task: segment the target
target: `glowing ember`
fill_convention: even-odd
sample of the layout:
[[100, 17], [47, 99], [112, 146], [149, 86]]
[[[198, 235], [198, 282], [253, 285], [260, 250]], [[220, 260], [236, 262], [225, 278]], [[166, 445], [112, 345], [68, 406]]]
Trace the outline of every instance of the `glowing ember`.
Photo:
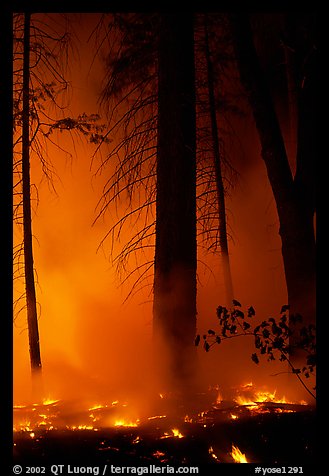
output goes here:
[[89, 418], [91, 418], [93, 422], [95, 422], [99, 420], [99, 418], [95, 417], [94, 414], [91, 414], [90, 413]]
[[165, 458], [163, 458], [167, 455], [163, 452], [158, 450], [151, 454], [158, 459], [163, 463], [169, 461]]
[[148, 420], [160, 419], [168, 417], [165, 415], [155, 415], [157, 416], [148, 417]]
[[230, 453], [235, 463], [248, 463], [245, 454], [242, 453], [239, 448], [235, 446], [232, 443], [232, 449], [231, 453]]
[[33, 439], [35, 437], [35, 433], [33, 432], [32, 432], [28, 435]]
[[187, 415], [184, 417], [184, 422], [187, 423], [193, 423], [193, 419], [191, 418]]
[[43, 405], [47, 406], [50, 405], [54, 405], [58, 403], [59, 401], [60, 400], [55, 400], [48, 398], [47, 399], [43, 399]]
[[97, 405], [95, 405], [87, 410], [91, 411], [98, 410], [100, 409], [107, 408], [107, 405], [95, 404]]
[[184, 437], [178, 429], [173, 429], [172, 428], [171, 433], [165, 432], [163, 436], [160, 437], [160, 439], [173, 438], [171, 437], [182, 438]]
[[231, 413], [230, 416], [232, 420], [234, 420], [238, 419], [238, 416], [234, 414]]
[[42, 420], [36, 425], [41, 426], [47, 426], [48, 424], [49, 423], [44, 420]]
[[216, 454], [215, 454], [213, 449], [211, 445], [208, 451], [211, 456], [216, 462], [220, 462]]
[[13, 428], [14, 432], [21, 431], [31, 432], [32, 430], [30, 421], [24, 421], [26, 422], [22, 422], [17, 425], [13, 426], [15, 427]]
[[93, 426], [87, 425], [80, 425], [76, 426], [74, 425], [72, 426], [66, 426], [67, 429], [75, 431], [76, 430], [91, 430], [98, 431]]

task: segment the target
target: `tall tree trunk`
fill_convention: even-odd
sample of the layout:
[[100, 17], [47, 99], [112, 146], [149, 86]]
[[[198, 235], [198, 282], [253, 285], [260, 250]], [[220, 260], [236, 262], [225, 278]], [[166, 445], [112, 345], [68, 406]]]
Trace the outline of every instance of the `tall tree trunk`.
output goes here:
[[[280, 233], [282, 244], [282, 252], [290, 309], [290, 313], [303, 315], [303, 324], [315, 323], [316, 292], [315, 285], [315, 242], [313, 221], [314, 209], [314, 113], [314, 107], [311, 103], [314, 89], [314, 81], [308, 81], [301, 90], [299, 102], [298, 138], [297, 153], [297, 169], [295, 179], [293, 179], [288, 160], [281, 131], [273, 103], [261, 68], [253, 41], [251, 29], [248, 18], [245, 14], [235, 14], [230, 16], [236, 56], [242, 82], [245, 87], [258, 131], [262, 148], [262, 156], [264, 160], [276, 203], [280, 225]], [[298, 327], [291, 328], [296, 331], [294, 337], [290, 340], [292, 345], [298, 344]], [[295, 363], [299, 363], [299, 356], [297, 351], [293, 357]]]
[[196, 235], [196, 128], [193, 17], [191, 13], [164, 14], [160, 21], [158, 74], [158, 135], [157, 168], [156, 237], [154, 292], [154, 333], [161, 376], [170, 385], [184, 387], [193, 377], [196, 355], [193, 343], [196, 332], [196, 276], [197, 258]]
[[288, 154], [290, 163], [293, 168], [293, 174], [296, 167], [296, 161], [297, 123], [297, 109], [296, 88], [296, 84], [294, 80], [293, 69], [293, 59], [292, 57], [293, 55], [288, 45], [284, 45], [285, 65], [286, 74], [287, 82], [288, 104], [288, 121], [289, 135]]
[[208, 95], [210, 114], [212, 139], [217, 195], [219, 222], [219, 239], [221, 254], [224, 280], [226, 303], [227, 306], [231, 305], [234, 297], [233, 284], [230, 263], [227, 234], [226, 211], [224, 189], [221, 166], [221, 160], [218, 127], [217, 122], [216, 107], [214, 87], [214, 76], [213, 67], [210, 50], [207, 23], [207, 19], [205, 19], [205, 47], [207, 67], [208, 91]]
[[25, 12], [24, 27], [24, 44], [23, 67], [23, 109], [22, 132], [22, 181], [23, 221], [24, 252], [25, 282], [29, 342], [30, 359], [33, 382], [35, 385], [41, 374], [41, 362], [39, 336], [37, 313], [33, 258], [32, 235], [31, 198], [30, 175], [30, 142], [29, 138], [30, 134], [30, 95], [29, 91], [30, 69], [30, 14]]

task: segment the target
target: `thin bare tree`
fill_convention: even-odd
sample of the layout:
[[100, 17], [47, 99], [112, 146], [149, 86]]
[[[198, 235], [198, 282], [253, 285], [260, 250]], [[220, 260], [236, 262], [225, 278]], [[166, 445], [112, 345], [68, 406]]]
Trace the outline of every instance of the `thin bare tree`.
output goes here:
[[16, 283], [21, 280], [24, 284], [24, 289], [14, 302], [14, 319], [22, 312], [26, 310], [30, 358], [33, 385], [37, 397], [42, 393], [41, 371], [42, 367], [38, 320], [39, 314], [36, 291], [36, 275], [33, 251], [33, 204], [38, 202], [38, 191], [31, 179], [31, 158], [38, 159], [41, 169], [51, 188], [55, 190], [53, 179], [56, 173], [48, 152], [48, 144], [52, 144], [59, 150], [68, 154], [53, 137], [53, 131], [75, 131], [86, 136], [93, 142], [97, 142], [101, 135], [102, 126], [97, 123], [99, 116], [82, 114], [75, 118], [65, 116], [66, 105], [61, 96], [67, 92], [69, 84], [65, 77], [65, 66], [70, 43], [70, 34], [68, 20], [65, 16], [61, 17], [35, 14], [32, 21], [30, 12], [14, 14], [14, 80], [13, 89], [14, 161], [13, 166], [14, 184], [14, 209], [13, 214], [15, 230], [22, 228], [23, 232], [21, 242], [15, 236], [14, 247], [14, 279]]

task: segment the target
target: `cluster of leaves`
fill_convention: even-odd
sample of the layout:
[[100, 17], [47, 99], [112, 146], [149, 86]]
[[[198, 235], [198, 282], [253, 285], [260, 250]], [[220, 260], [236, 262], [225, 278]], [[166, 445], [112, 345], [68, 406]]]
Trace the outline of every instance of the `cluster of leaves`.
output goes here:
[[[307, 379], [315, 371], [316, 365], [316, 330], [314, 325], [302, 326], [302, 318], [299, 314], [288, 316], [289, 309], [289, 305], [282, 306], [279, 320], [271, 317], [257, 325], [253, 325], [252, 321], [256, 314], [253, 307], [247, 308], [246, 312], [242, 312], [241, 305], [238, 301], [233, 300], [233, 307], [230, 311], [225, 307], [219, 306], [216, 311], [219, 322], [220, 332], [216, 333], [213, 329], [209, 329], [207, 333], [203, 335], [203, 348], [207, 353], [213, 345], [219, 344], [224, 340], [230, 338], [244, 336], [248, 335], [253, 337], [256, 350], [251, 356], [252, 361], [257, 365], [260, 361], [259, 359], [261, 355], [267, 356], [267, 361], [279, 360], [288, 362], [294, 374], [301, 374]], [[301, 368], [295, 368], [292, 364], [289, 358], [296, 350], [305, 352], [305, 365]], [[290, 344], [291, 338], [298, 331], [298, 339], [294, 339], [295, 345]], [[197, 334], [194, 345], [198, 346], [201, 340], [201, 336]]]

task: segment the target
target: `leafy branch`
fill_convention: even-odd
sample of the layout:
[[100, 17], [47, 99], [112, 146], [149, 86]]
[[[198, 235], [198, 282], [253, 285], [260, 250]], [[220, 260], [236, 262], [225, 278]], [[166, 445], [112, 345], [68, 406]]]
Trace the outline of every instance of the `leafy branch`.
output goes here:
[[[314, 325], [301, 326], [302, 322], [302, 317], [298, 314], [289, 316], [289, 305], [282, 306], [279, 320], [271, 317], [257, 325], [253, 325], [253, 320], [256, 314], [255, 310], [252, 306], [248, 308], [246, 312], [242, 312], [241, 305], [238, 301], [233, 300], [233, 307], [230, 311], [225, 307], [220, 306], [216, 309], [217, 317], [219, 321], [220, 332], [216, 333], [213, 329], [209, 329], [207, 333], [202, 336], [204, 349], [207, 353], [214, 345], [219, 344], [225, 339], [247, 336], [253, 337], [256, 350], [251, 356], [252, 361], [256, 364], [260, 363], [259, 356], [267, 356], [268, 361], [280, 360], [282, 362], [287, 362], [292, 371], [305, 389], [313, 398], [316, 398], [314, 393], [310, 390], [303, 380], [315, 374], [316, 366], [316, 329]], [[289, 357], [298, 350], [305, 353], [305, 364], [300, 368], [296, 368]], [[300, 325], [298, 342], [292, 346], [289, 342], [294, 332], [291, 327], [298, 323]], [[195, 339], [195, 345], [198, 346], [201, 340], [201, 336], [197, 335]]]

